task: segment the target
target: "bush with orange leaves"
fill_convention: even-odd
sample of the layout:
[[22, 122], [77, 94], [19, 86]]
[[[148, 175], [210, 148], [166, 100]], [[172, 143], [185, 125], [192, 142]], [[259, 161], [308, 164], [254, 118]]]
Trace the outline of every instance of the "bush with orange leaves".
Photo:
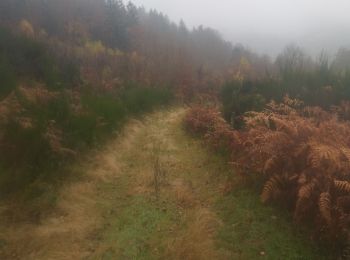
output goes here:
[[340, 120], [337, 113], [327, 112], [317, 107], [304, 107], [302, 102], [286, 98], [283, 104], [270, 103], [263, 112], [250, 112], [245, 115], [245, 128], [237, 132], [221, 119], [220, 113], [214, 109], [195, 108], [190, 110], [185, 119], [185, 124], [188, 129], [205, 137], [205, 139], [216, 146], [222, 146], [232, 154], [231, 161], [238, 166], [240, 171], [258, 174], [255, 176], [264, 180], [261, 196], [261, 200], [265, 203], [279, 201], [293, 209], [294, 218], [297, 223], [308, 221], [312, 221], [318, 238], [332, 242], [333, 246], [341, 244], [342, 248], [350, 249], [350, 122]]
[[185, 129], [193, 134], [197, 134], [203, 136], [208, 144], [212, 146], [216, 149], [226, 151], [231, 151], [235, 149], [239, 143], [239, 138], [236, 132], [232, 130], [230, 126], [226, 122], [221, 115], [216, 109], [210, 108], [205, 108], [197, 106], [190, 110], [184, 118]]

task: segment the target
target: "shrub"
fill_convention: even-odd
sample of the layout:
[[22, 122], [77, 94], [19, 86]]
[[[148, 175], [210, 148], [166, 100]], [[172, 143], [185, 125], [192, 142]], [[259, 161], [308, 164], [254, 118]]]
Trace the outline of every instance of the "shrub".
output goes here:
[[222, 102], [223, 106], [223, 114], [225, 119], [229, 122], [236, 128], [241, 128], [243, 125], [243, 116], [245, 112], [254, 110], [255, 111], [259, 111], [263, 109], [266, 102], [264, 98], [253, 89], [253, 83], [248, 81], [242, 82], [237, 81], [228, 83], [222, 88], [221, 97]]
[[[42, 87], [18, 87], [14, 93], [11, 100], [4, 100], [0, 105], [0, 111], [4, 106], [6, 112], [0, 120], [1, 127], [0, 132], [0, 165], [2, 170], [0, 178], [0, 190], [2, 195], [12, 193], [20, 190], [34, 182], [42, 180], [54, 182], [63, 175], [57, 172], [65, 165], [75, 159], [77, 155], [86, 149], [104, 141], [113, 131], [118, 130], [129, 116], [138, 115], [170, 101], [171, 94], [167, 90], [139, 88], [127, 89], [118, 94], [112, 93], [102, 93], [86, 92], [82, 95], [71, 91], [50, 91]], [[12, 106], [16, 107], [11, 110], [7, 109]]]
[[100, 125], [107, 129], [105, 130], [110, 130], [118, 126], [118, 124], [124, 121], [126, 114], [126, 108], [118, 96], [114, 95], [106, 94], [99, 94], [93, 95], [83, 95], [82, 100], [83, 107], [88, 111], [93, 114], [96, 119], [101, 119]]
[[172, 98], [172, 94], [169, 89], [163, 88], [146, 88], [130, 85], [123, 92], [121, 95], [121, 99], [129, 113], [137, 114], [149, 111], [153, 109], [155, 105], [163, 105], [169, 102]]
[[221, 116], [219, 112], [215, 109], [211, 109], [199, 107], [194, 107], [187, 113], [184, 119], [184, 124], [186, 129], [193, 134], [199, 135], [205, 138], [208, 144], [212, 145], [217, 150], [230, 153], [238, 144], [239, 140], [236, 134]]
[[303, 101], [307, 106], [319, 106], [328, 111], [334, 105], [339, 105], [342, 101], [350, 98], [349, 84], [350, 74], [346, 69], [344, 73], [330, 70], [326, 73], [321, 70], [316, 69], [312, 70], [301, 70], [297, 72], [288, 72], [287, 75], [283, 74], [278, 74], [272, 77], [266, 76], [255, 80], [237, 81], [228, 82], [222, 86], [221, 97], [224, 109], [225, 120], [230, 121], [233, 111], [236, 116], [248, 111], [261, 111], [265, 103], [273, 100], [277, 102], [282, 102], [284, 96], [288, 95], [292, 98], [296, 98]]

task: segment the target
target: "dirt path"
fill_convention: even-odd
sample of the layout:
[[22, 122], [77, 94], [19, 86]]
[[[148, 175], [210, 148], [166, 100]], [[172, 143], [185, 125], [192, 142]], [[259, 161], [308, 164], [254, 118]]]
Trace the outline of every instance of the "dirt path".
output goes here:
[[[134, 120], [126, 126], [123, 134], [93, 156], [84, 168], [86, 175], [83, 180], [70, 184], [62, 190], [56, 212], [39, 224], [24, 224], [2, 227], [1, 246], [3, 252], [2, 256], [9, 259], [158, 259], [168, 256], [174, 259], [212, 259], [218, 257], [213, 241], [213, 234], [220, 223], [210, 208], [210, 198], [201, 195], [207, 193], [208, 173], [203, 169], [202, 179], [192, 180], [193, 173], [201, 171], [204, 162], [192, 151], [190, 143], [184, 143], [181, 127], [181, 120], [184, 110], [177, 110], [159, 112], [145, 118], [143, 122]], [[155, 176], [157, 166], [159, 176]]]
[[[261, 257], [268, 259], [303, 259], [299, 256], [307, 253], [310, 257], [305, 259], [313, 259], [314, 253], [309, 247], [305, 249], [303, 240], [297, 235], [290, 235], [291, 231], [283, 217], [275, 216], [275, 212], [270, 209], [264, 209], [258, 202], [258, 196], [242, 190], [238, 193], [223, 197], [226, 180], [233, 174], [223, 159], [213, 155], [201, 146], [200, 141], [187, 136], [182, 129], [181, 122], [185, 110], [177, 108], [154, 113], [141, 121], [131, 121], [120, 136], [90, 157], [89, 161], [83, 165], [84, 178], [66, 186], [59, 195], [57, 210], [40, 224], [1, 225], [0, 248], [2, 259], [166, 259], [255, 259]], [[276, 233], [270, 240], [266, 237], [266, 233]]]

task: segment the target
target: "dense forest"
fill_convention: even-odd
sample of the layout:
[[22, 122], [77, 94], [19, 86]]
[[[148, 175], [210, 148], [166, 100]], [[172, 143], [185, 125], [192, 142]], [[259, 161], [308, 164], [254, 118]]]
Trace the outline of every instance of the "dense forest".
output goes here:
[[47, 178], [55, 168], [73, 157], [86, 146], [91, 146], [100, 138], [110, 132], [121, 123], [127, 114], [137, 114], [151, 108], [157, 104], [164, 104], [174, 96], [189, 103], [200, 92], [203, 96], [214, 97], [219, 91], [219, 87], [234, 74], [240, 71], [243, 56], [253, 60], [257, 66], [263, 66], [265, 59], [253, 54], [241, 47], [232, 48], [231, 44], [224, 41], [216, 31], [208, 28], [200, 27], [189, 30], [183, 22], [177, 24], [170, 22], [166, 16], [155, 11], [148, 12], [130, 3], [126, 5], [121, 1], [88, 1], [84, 0], [64, 1], [41, 1], [2, 1], [0, 8], [0, 64], [1, 127], [1, 146], [2, 194], [18, 190], [21, 186], [34, 181], [38, 176]]
[[38, 176], [52, 171], [45, 168], [53, 168], [72, 157], [80, 150], [95, 143], [96, 139], [109, 132], [121, 123], [128, 113], [140, 113], [159, 103], [167, 102], [172, 95], [189, 96], [195, 86], [205, 91], [213, 91], [213, 86], [222, 83], [224, 71], [230, 65], [229, 55], [232, 47], [220, 38], [217, 32], [202, 27], [189, 31], [183, 23], [179, 25], [172, 23], [163, 15], [154, 11], [149, 13], [130, 4], [126, 5], [119, 1], [14, 1], [1, 1], [1, 27], [0, 37], [1, 61], [1, 136], [1, 167], [5, 173], [2, 177], [2, 193], [10, 189], [15, 190], [23, 184], [35, 180]]
[[0, 0], [0, 195], [2, 200], [17, 205], [7, 210], [5, 215], [16, 222], [27, 218], [37, 222], [56, 205], [47, 193], [55, 194], [65, 182], [71, 165], [80, 160], [91, 150], [101, 146], [132, 117], [137, 117], [166, 105], [186, 106], [188, 110], [183, 124], [188, 132], [200, 137], [216, 152], [223, 155], [244, 180], [262, 192], [261, 197], [263, 203], [273, 202], [277, 208], [287, 208], [297, 224], [311, 227], [314, 239], [345, 259], [350, 258], [350, 174], [350, 50], [342, 47], [333, 58], [323, 52], [317, 57], [311, 57], [295, 44], [288, 45], [275, 59], [255, 53], [241, 45], [236, 45], [224, 40], [218, 31], [203, 26], [188, 28], [183, 20], [175, 24], [165, 15], [155, 10], [149, 10], [118, 0]]

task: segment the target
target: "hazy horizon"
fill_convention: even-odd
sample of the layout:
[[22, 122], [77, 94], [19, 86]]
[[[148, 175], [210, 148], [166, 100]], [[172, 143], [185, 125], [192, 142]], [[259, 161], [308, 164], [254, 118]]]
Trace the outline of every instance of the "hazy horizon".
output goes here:
[[282, 0], [267, 0], [263, 1], [255, 0], [225, 0], [219, 1], [181, 0], [175, 1], [153, 0], [133, 0], [136, 5], [144, 7], [148, 10], [155, 9], [165, 14], [174, 22], [179, 22], [182, 18], [189, 28], [196, 27], [200, 25], [211, 27], [219, 31], [224, 38], [234, 44], [240, 43], [259, 53], [274, 56], [282, 50], [287, 44], [294, 43], [300, 46], [313, 56], [324, 50], [332, 54], [341, 47], [350, 47], [350, 37], [348, 33], [350, 28], [350, 17], [347, 13], [350, 8], [350, 2], [343, 0], [332, 1], [328, 0], [296, 0], [292, 1]]

